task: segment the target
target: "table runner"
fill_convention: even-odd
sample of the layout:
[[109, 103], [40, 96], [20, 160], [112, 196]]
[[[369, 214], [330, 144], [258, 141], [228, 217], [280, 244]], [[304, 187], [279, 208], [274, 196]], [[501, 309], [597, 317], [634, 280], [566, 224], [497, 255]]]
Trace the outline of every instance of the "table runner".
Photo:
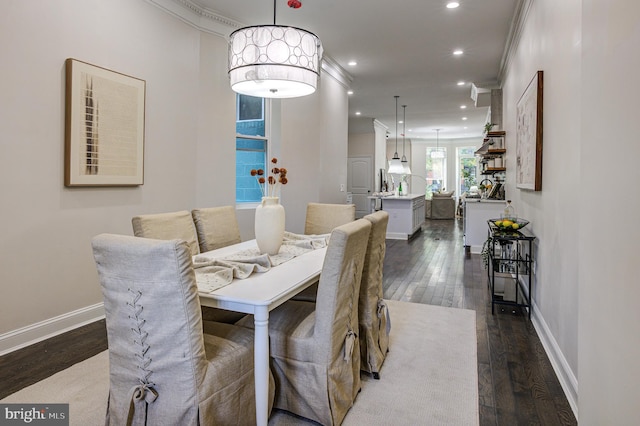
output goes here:
[[305, 235], [285, 232], [282, 245], [277, 255], [261, 254], [257, 247], [252, 249], [242, 250], [235, 253], [218, 258], [212, 258], [205, 255], [199, 255], [194, 258], [193, 264], [199, 291], [209, 293], [230, 284], [235, 279], [244, 279], [255, 273], [261, 273], [269, 271], [270, 269], [305, 253], [327, 246], [330, 234], [314, 235]]

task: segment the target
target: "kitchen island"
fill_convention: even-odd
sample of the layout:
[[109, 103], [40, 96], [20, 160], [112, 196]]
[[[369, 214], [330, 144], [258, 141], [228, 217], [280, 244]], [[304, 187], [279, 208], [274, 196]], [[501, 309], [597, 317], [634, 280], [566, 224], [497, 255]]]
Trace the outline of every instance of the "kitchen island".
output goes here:
[[420, 230], [425, 218], [425, 194], [409, 194], [404, 196], [372, 196], [368, 197], [371, 202], [371, 210], [374, 210], [378, 199], [380, 203], [379, 209], [383, 210], [389, 213], [389, 222], [387, 228], [386, 239], [402, 239], [407, 240], [419, 230]]

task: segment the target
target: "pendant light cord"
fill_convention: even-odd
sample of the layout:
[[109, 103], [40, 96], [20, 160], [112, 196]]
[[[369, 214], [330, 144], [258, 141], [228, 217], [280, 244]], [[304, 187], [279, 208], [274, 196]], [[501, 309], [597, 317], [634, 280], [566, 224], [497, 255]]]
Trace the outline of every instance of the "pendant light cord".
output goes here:
[[395, 147], [396, 145], [394, 159], [399, 158], [398, 153], [398, 104], [398, 100], [399, 96], [397, 94], [395, 97], [394, 95], [396, 102], [395, 112], [396, 118], [396, 122], [395, 124], [396, 128]]
[[273, 13], [274, 17], [273, 24], [275, 27], [276, 23], [276, 0], [274, 0], [273, 3]]
[[405, 148], [406, 128], [406, 106], [408, 105], [402, 105], [403, 109], [403, 160], [406, 161]]

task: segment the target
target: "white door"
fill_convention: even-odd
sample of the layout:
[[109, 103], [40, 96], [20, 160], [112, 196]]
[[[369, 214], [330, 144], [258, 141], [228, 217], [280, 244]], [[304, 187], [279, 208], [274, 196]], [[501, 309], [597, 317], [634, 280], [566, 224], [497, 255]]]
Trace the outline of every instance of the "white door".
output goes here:
[[352, 193], [352, 200], [356, 207], [356, 218], [361, 218], [370, 212], [370, 200], [366, 197], [370, 196], [373, 190], [372, 159], [370, 156], [364, 156], [360, 157], [348, 157], [348, 169], [347, 190]]

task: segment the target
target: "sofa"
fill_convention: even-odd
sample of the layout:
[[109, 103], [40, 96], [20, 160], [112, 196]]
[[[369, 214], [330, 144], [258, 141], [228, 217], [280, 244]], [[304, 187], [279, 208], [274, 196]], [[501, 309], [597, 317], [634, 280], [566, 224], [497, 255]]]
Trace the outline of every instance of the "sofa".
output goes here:
[[425, 217], [429, 219], [454, 219], [456, 207], [453, 191], [450, 192], [432, 193], [432, 199], [426, 200]]

